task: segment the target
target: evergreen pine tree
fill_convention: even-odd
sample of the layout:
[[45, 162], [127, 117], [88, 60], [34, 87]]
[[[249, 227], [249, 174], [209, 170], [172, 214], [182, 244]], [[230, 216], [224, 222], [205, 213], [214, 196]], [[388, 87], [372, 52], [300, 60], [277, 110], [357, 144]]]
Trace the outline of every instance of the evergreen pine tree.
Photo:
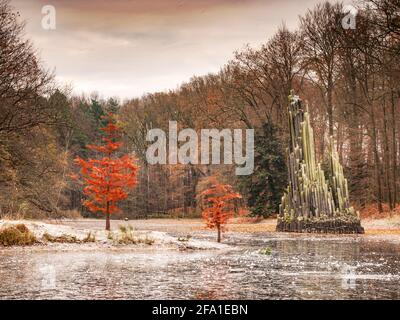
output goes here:
[[244, 194], [247, 201], [247, 205], [250, 209], [253, 216], [262, 216], [266, 217], [278, 213], [281, 197], [287, 184], [287, 171], [285, 163], [284, 153], [280, 142], [277, 138], [277, 130], [271, 123], [265, 123], [262, 128], [255, 137], [255, 168], [253, 174], [248, 176], [244, 176], [240, 178], [239, 184], [242, 194]]

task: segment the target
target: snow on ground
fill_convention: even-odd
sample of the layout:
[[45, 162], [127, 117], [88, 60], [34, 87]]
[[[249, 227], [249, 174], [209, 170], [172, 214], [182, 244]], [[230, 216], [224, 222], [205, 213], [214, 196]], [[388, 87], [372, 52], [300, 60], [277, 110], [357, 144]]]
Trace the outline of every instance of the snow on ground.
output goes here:
[[380, 219], [372, 219], [368, 218], [363, 220], [364, 224], [370, 229], [380, 229], [395, 230], [399, 230], [400, 228], [400, 215], [393, 215], [393, 216]]
[[[68, 244], [68, 246], [58, 243], [48, 243], [42, 239], [45, 233], [53, 237], [67, 236], [74, 237], [78, 240], [83, 241], [90, 234], [95, 237], [95, 244], [100, 246], [103, 245], [108, 246], [151, 247], [155, 247], [176, 249], [183, 250], [191, 249], [196, 250], [204, 250], [225, 249], [230, 247], [227, 245], [211, 241], [182, 237], [173, 237], [165, 232], [146, 230], [137, 230], [133, 229], [132, 233], [135, 239], [141, 240], [139, 244], [126, 245], [116, 243], [115, 239], [122, 236], [123, 234], [118, 227], [112, 229], [111, 233], [105, 230], [99, 230], [99, 228], [83, 228], [78, 222], [76, 226], [71, 223], [68, 226], [61, 221], [49, 223], [40, 221], [18, 220], [0, 220], [0, 229], [11, 225], [22, 224], [26, 225], [31, 232], [35, 235], [37, 239], [46, 244], [53, 246], [73, 247], [79, 245], [87, 245], [85, 244]], [[155, 242], [151, 245], [145, 244], [145, 240], [151, 240]], [[129, 223], [122, 223], [121, 226], [130, 227]], [[89, 246], [93, 246], [93, 244], [88, 243]]]
[[[206, 231], [204, 223], [201, 219], [147, 219], [126, 221], [116, 220], [111, 220], [111, 227], [114, 240], [109, 238], [109, 233], [104, 230], [105, 221], [100, 219], [78, 219], [74, 220], [55, 220], [37, 221], [27, 220], [11, 221], [0, 220], [0, 228], [8, 224], [14, 224], [23, 223], [32, 231], [39, 240], [47, 233], [54, 237], [65, 235], [73, 236], [80, 240], [85, 239], [89, 233], [95, 236], [95, 243], [66, 244], [54, 243], [49, 242], [39, 248], [67, 250], [78, 247], [85, 250], [90, 250], [98, 248], [117, 249], [125, 248], [129, 250], [138, 249], [150, 250], [167, 249], [184, 250], [189, 249], [198, 250], [233, 249], [232, 244], [220, 244], [215, 241], [216, 231]], [[228, 226], [227, 237], [240, 233], [252, 234], [257, 233], [260, 237], [277, 238], [287, 237], [292, 238], [317, 239], [332, 239], [353, 238], [358, 241], [366, 241], [371, 242], [384, 241], [394, 243], [400, 243], [400, 216], [377, 219], [363, 219], [362, 223], [367, 234], [361, 235], [356, 235], [297, 234], [275, 233], [276, 219], [266, 219], [257, 223], [233, 220]], [[132, 245], [116, 244], [115, 239], [120, 233], [120, 227], [133, 228], [133, 234], [136, 239], [147, 239], [155, 241], [152, 245], [141, 243]], [[187, 235], [191, 235], [190, 239]]]

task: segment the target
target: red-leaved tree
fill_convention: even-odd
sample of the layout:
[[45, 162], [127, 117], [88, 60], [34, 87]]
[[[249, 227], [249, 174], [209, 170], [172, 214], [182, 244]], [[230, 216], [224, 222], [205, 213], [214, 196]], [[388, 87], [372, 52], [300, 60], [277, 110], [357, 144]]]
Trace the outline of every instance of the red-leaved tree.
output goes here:
[[210, 185], [206, 190], [201, 193], [203, 203], [206, 208], [202, 211], [202, 216], [205, 220], [208, 228], [213, 229], [217, 229], [218, 236], [216, 241], [221, 242], [221, 233], [225, 231], [228, 220], [234, 216], [234, 205], [233, 200], [242, 198], [240, 194], [233, 191], [232, 186], [226, 184], [222, 184], [214, 177], [209, 177]]
[[101, 212], [105, 214], [106, 218], [106, 230], [110, 230], [110, 215], [119, 211], [116, 203], [127, 198], [129, 189], [134, 187], [137, 183], [137, 175], [138, 167], [135, 163], [136, 159], [129, 155], [118, 157], [116, 155], [117, 150], [123, 145], [120, 139], [120, 129], [116, 123], [114, 114], [110, 113], [103, 117], [107, 121], [107, 125], [101, 129], [104, 133], [101, 145], [87, 145], [89, 149], [96, 151], [103, 156], [99, 159], [91, 159], [85, 160], [79, 157], [74, 160], [81, 167], [81, 171], [84, 187], [83, 191], [87, 198], [83, 203], [91, 212]]

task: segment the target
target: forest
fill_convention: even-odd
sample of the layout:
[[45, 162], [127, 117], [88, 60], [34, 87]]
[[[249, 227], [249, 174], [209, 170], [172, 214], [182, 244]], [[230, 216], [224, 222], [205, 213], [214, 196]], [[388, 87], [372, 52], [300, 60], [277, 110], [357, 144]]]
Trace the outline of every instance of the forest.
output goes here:
[[[289, 30], [283, 23], [262, 46], [255, 48], [248, 46], [233, 53], [233, 57], [216, 73], [195, 76], [170, 91], [150, 93], [124, 101], [111, 97], [103, 97], [101, 92], [77, 96], [68, 88], [55, 82], [55, 73], [44, 67], [33, 43], [25, 37], [24, 24], [15, 8], [6, 0], [0, 0], [0, 217], [37, 218], [96, 217], [81, 204], [85, 198], [81, 186], [71, 177], [80, 170], [73, 159], [96, 157], [96, 150], [87, 149], [87, 144], [98, 144], [101, 139], [100, 129], [105, 126], [104, 116], [111, 112], [117, 116], [122, 132], [123, 148], [118, 152], [135, 155], [139, 167], [137, 187], [121, 205], [122, 211], [114, 215], [120, 218], [180, 217], [199, 217], [201, 212], [198, 199], [211, 177], [218, 176], [222, 182], [235, 186], [242, 196], [240, 203], [247, 208], [252, 216], [275, 216], [287, 184], [287, 164], [286, 151], [289, 137], [287, 107], [291, 89], [308, 103], [311, 123], [314, 129], [317, 160], [325, 166], [328, 141], [333, 140], [348, 180], [351, 204], [358, 210], [380, 213], [395, 210], [399, 202], [400, 132], [400, 3], [396, 0], [364, 0], [357, 3], [356, 28], [344, 28], [342, 22], [348, 13], [341, 3], [321, 2], [299, 18], [297, 30]], [[197, 132], [204, 128], [239, 128], [255, 130], [255, 170], [251, 176], [235, 176], [235, 165], [170, 164], [150, 165], [146, 160], [146, 151], [150, 143], [145, 139], [149, 129], [158, 128], [168, 131], [168, 121], [177, 121], [179, 129], [192, 128]]]

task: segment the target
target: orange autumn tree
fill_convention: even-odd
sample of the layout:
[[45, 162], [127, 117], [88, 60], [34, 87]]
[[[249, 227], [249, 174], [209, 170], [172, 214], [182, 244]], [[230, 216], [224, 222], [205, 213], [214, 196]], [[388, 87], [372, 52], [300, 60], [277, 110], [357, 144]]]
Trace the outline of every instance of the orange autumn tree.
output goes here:
[[240, 194], [233, 191], [232, 186], [219, 183], [215, 177], [209, 177], [210, 184], [209, 187], [201, 193], [202, 201], [205, 205], [206, 208], [202, 211], [202, 216], [206, 223], [208, 228], [213, 229], [217, 229], [218, 236], [216, 241], [221, 242], [221, 234], [225, 231], [228, 220], [234, 216], [234, 205], [232, 200], [242, 198]]
[[137, 175], [138, 167], [135, 163], [136, 159], [129, 155], [124, 155], [117, 158], [116, 153], [123, 143], [119, 141], [121, 135], [119, 126], [116, 124], [115, 117], [111, 112], [102, 118], [107, 121], [107, 125], [101, 129], [104, 134], [101, 145], [88, 145], [87, 147], [103, 155], [100, 159], [91, 159], [85, 160], [79, 157], [74, 160], [81, 167], [81, 171], [84, 186], [83, 193], [88, 197], [83, 203], [91, 212], [101, 212], [105, 214], [106, 218], [106, 230], [110, 230], [110, 215], [119, 211], [116, 203], [127, 198], [129, 189], [134, 187], [137, 183]]

